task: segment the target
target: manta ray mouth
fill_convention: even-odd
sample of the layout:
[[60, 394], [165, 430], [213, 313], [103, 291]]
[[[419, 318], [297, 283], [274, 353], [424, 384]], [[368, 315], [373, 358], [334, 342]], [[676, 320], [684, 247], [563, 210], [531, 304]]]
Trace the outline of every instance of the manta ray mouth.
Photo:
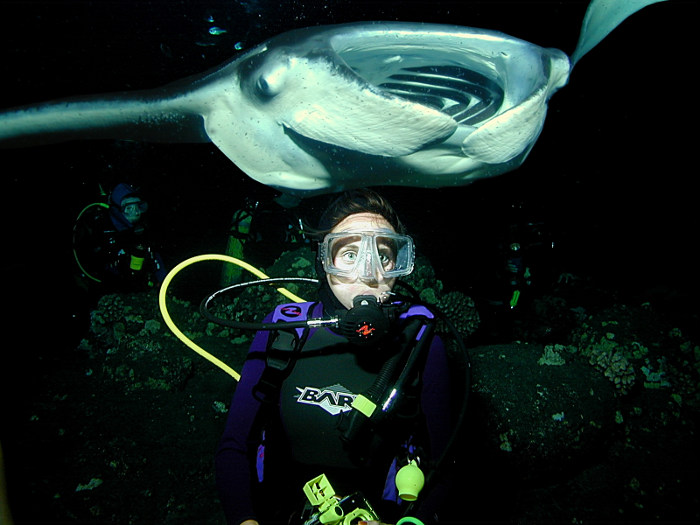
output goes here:
[[381, 32], [374, 34], [370, 32], [364, 39], [347, 40], [340, 38], [331, 38], [331, 45], [340, 58], [355, 74], [380, 91], [435, 109], [451, 117], [460, 125], [472, 126], [484, 122], [503, 111], [506, 95], [500, 67], [489, 67], [487, 57], [472, 58], [458, 45], [463, 41], [460, 36], [449, 38], [436, 37], [436, 41], [425, 40], [433, 37], [428, 34], [419, 34], [413, 37], [407, 34], [401, 34], [401, 45], [387, 44], [386, 39], [372, 38], [382, 36]]
[[504, 92], [502, 88], [484, 75], [458, 66], [437, 65], [433, 66], [407, 67], [391, 75], [386, 81], [379, 84], [379, 88], [390, 93], [433, 108], [451, 116], [457, 123], [468, 125], [486, 120], [496, 114], [501, 106], [504, 98]]

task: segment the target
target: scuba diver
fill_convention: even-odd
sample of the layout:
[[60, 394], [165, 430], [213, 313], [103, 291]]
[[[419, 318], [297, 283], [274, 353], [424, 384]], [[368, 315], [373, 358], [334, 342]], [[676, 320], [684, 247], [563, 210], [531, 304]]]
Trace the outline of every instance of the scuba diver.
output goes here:
[[[429, 307], [399, 297], [393, 290], [398, 278], [410, 274], [414, 265], [414, 245], [389, 202], [371, 190], [352, 190], [335, 199], [321, 217], [318, 231], [319, 249], [316, 263], [319, 279], [318, 302], [283, 304], [265, 318], [264, 323], [277, 325], [256, 332], [234, 394], [216, 456], [216, 481], [228, 525], [250, 525], [276, 523], [366, 523], [433, 524], [449, 487], [448, 454], [460, 423], [454, 412], [453, 380], [444, 343], [434, 332], [436, 317]], [[337, 325], [299, 324], [298, 320], [334, 317], [342, 320]], [[303, 508], [302, 486], [311, 504]], [[406, 488], [402, 480], [410, 477], [413, 488]]]
[[160, 255], [151, 247], [148, 237], [144, 218], [148, 205], [136, 187], [126, 183], [119, 183], [112, 191], [108, 200], [108, 204], [100, 202], [89, 205], [83, 209], [75, 223], [73, 233], [73, 243], [74, 255], [84, 281], [98, 284], [112, 291], [132, 291], [145, 290], [161, 283], [167, 273]]
[[[276, 199], [260, 199], [246, 198], [243, 206], [236, 210], [232, 217], [225, 253], [230, 256], [249, 261], [255, 261], [256, 266], [266, 267], [272, 264], [281, 251], [297, 249], [300, 245], [310, 242], [305, 234], [302, 220], [292, 209], [283, 207]], [[241, 281], [244, 273], [242, 269], [235, 265], [225, 265], [222, 271], [221, 280], [222, 286]]]

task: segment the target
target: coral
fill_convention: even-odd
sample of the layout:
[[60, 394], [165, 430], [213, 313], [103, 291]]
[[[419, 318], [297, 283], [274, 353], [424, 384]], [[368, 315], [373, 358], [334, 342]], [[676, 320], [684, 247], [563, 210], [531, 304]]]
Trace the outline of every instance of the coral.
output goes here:
[[565, 346], [556, 344], [558, 345], [549, 345], [545, 346], [542, 356], [539, 358], [538, 363], [541, 367], [543, 365], [554, 366], [559, 366], [563, 365], [567, 362], [561, 354], [562, 351], [566, 350]]
[[122, 296], [115, 294], [105, 295], [99, 299], [96, 310], [93, 313], [93, 321], [105, 323], [114, 321], [123, 317], [126, 308]]
[[[648, 366], [642, 366], [641, 369], [645, 377], [644, 386], [651, 389], [657, 389], [672, 386], [666, 378], [666, 357], [662, 357], [657, 359], [658, 369], [656, 370]], [[650, 363], [647, 359], [647, 365]]]
[[[479, 316], [472, 299], [459, 291], [444, 292], [444, 284], [436, 278], [435, 272], [429, 260], [423, 256], [417, 256], [414, 272], [401, 280], [418, 292], [420, 299], [427, 304], [437, 306], [454, 325], [459, 332], [464, 335], [469, 335], [475, 332], [480, 322]], [[439, 322], [437, 330], [447, 334], [448, 330], [444, 322]]]
[[636, 378], [635, 370], [628, 357], [631, 352], [615, 340], [615, 333], [608, 331], [611, 326], [615, 326], [616, 322], [603, 321], [600, 326], [606, 331], [596, 342], [593, 338], [598, 333], [587, 333], [579, 334], [580, 344], [579, 349], [582, 355], [588, 358], [588, 362], [602, 372], [615, 386], [619, 393], [625, 394], [634, 386]]
[[144, 322], [144, 330], [146, 334], [154, 335], [159, 332], [161, 328], [161, 324], [158, 320], [151, 319]]
[[316, 255], [309, 245], [303, 245], [294, 250], [283, 252], [275, 261], [272, 265], [265, 269], [265, 273], [271, 277], [293, 277], [316, 278], [315, 261]]
[[[445, 293], [437, 302], [437, 305], [454, 325], [459, 332], [464, 335], [469, 335], [475, 332], [479, 325], [480, 319], [473, 300], [461, 292], [457, 291]], [[438, 330], [446, 332], [446, 328], [439, 323]]]
[[593, 365], [604, 373], [605, 377], [609, 379], [622, 394], [627, 393], [635, 382], [635, 371], [633, 366], [623, 353], [614, 343], [611, 345], [607, 338], [602, 338], [600, 344], [590, 346], [588, 350], [590, 351], [589, 363]]
[[436, 278], [435, 272], [429, 260], [423, 256], [417, 256], [414, 271], [409, 275], [402, 278], [403, 281], [418, 292], [422, 300], [428, 303], [435, 304], [442, 293], [443, 289], [443, 283]]
[[693, 354], [694, 343], [684, 339], [680, 329], [662, 323], [649, 304], [637, 308], [617, 306], [587, 319], [573, 335], [574, 348], [616, 386], [618, 394], [628, 394], [636, 385], [648, 390], [667, 390], [672, 400], [680, 399], [694, 405], [700, 401], [697, 390], [700, 368], [700, 356]]

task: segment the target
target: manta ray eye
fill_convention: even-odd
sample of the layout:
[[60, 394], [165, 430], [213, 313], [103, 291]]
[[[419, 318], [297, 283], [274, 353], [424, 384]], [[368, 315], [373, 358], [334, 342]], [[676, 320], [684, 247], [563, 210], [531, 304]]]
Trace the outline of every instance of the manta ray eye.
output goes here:
[[280, 67], [261, 75], [257, 81], [257, 88], [260, 94], [265, 97], [273, 97], [280, 93], [284, 84], [284, 74], [286, 71], [286, 67]]

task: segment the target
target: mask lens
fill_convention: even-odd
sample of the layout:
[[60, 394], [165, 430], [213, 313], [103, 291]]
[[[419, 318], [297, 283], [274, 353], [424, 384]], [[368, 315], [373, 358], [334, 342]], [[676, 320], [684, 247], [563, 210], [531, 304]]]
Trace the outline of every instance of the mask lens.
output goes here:
[[349, 276], [354, 272], [361, 256], [362, 242], [362, 237], [359, 235], [347, 235], [332, 237], [328, 242], [328, 264], [331, 273]]
[[387, 237], [375, 237], [376, 245], [375, 247], [379, 265], [381, 268], [382, 273], [390, 272], [395, 270], [397, 266], [397, 246], [394, 239]]
[[412, 240], [409, 236], [394, 234], [392, 235], [379, 235], [375, 237], [376, 241], [376, 252], [381, 270], [385, 277], [391, 277], [407, 275], [413, 271], [414, 249]]
[[141, 209], [137, 203], [131, 203], [133, 204], [128, 204], [123, 207], [123, 214], [130, 222], [134, 222], [140, 218], [141, 214]]

